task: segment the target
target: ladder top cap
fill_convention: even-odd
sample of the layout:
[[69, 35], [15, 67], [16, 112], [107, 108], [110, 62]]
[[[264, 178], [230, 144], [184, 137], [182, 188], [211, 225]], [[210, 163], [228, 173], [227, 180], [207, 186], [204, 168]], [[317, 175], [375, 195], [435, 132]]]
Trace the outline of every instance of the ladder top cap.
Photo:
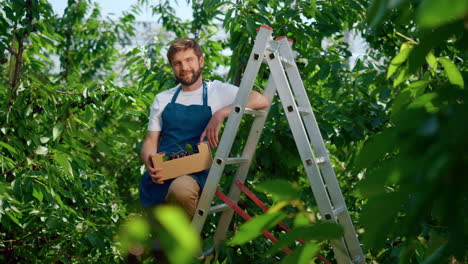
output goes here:
[[257, 29], [258, 32], [260, 29], [260, 28], [264, 28], [268, 30], [273, 31], [273, 28], [270, 27], [266, 25], [262, 25], [258, 28]]
[[288, 41], [292, 43], [295, 41], [291, 39], [290, 39], [285, 36], [280, 36], [282, 37], [278, 37], [275, 41], [278, 41], [282, 39], [287, 38]]

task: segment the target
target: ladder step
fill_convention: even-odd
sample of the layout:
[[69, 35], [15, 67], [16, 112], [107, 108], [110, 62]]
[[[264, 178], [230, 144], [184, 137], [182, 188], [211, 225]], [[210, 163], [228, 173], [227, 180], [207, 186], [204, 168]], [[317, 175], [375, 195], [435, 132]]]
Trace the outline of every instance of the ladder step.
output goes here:
[[283, 66], [291, 66], [295, 65], [295, 62], [290, 61], [280, 56], [280, 61], [282, 62]]
[[206, 258], [208, 256], [213, 254], [214, 250], [214, 248], [212, 247], [202, 252], [201, 253], [197, 258], [198, 260], [202, 260]]
[[326, 158], [324, 157], [319, 157], [314, 160], [316, 160], [316, 164], [318, 164], [318, 165], [326, 163]]
[[230, 208], [229, 207], [226, 203], [222, 203], [224, 204], [221, 204], [210, 207], [209, 213], [211, 214], [223, 211]]
[[312, 113], [312, 109], [305, 107], [297, 107], [299, 112], [303, 115], [313, 114]]
[[244, 113], [245, 114], [249, 114], [255, 116], [265, 116], [266, 112], [265, 110], [254, 110], [249, 108], [245, 108]]
[[250, 159], [246, 157], [233, 157], [235, 158], [230, 157], [232, 158], [227, 158], [226, 162], [224, 163], [227, 164], [238, 164], [248, 162]]

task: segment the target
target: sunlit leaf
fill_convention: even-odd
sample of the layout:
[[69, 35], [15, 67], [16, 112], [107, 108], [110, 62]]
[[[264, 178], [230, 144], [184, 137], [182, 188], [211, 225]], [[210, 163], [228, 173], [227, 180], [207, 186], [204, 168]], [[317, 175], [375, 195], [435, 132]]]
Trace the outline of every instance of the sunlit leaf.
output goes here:
[[437, 68], [437, 64], [438, 65], [437, 59], [432, 52], [429, 52], [426, 56], [426, 60], [429, 65], [432, 69], [434, 72]]
[[399, 72], [396, 78], [394, 79], [393, 84], [394, 87], [398, 86], [398, 85], [407, 80], [408, 80], [409, 76], [410, 76], [408, 67], [406, 66], [399, 71]]
[[129, 252], [135, 254], [135, 252], [141, 250], [143, 246], [150, 236], [150, 226], [148, 220], [140, 216], [130, 216], [120, 228], [119, 233], [120, 251], [121, 249], [122, 254], [127, 255]]
[[163, 247], [172, 263], [191, 263], [194, 257], [199, 253], [200, 247], [199, 239], [187, 217], [181, 208], [170, 206], [159, 206], [154, 211], [154, 215], [163, 228], [164, 232], [168, 236], [161, 236], [161, 242]]
[[397, 70], [400, 66], [402, 64], [406, 61], [410, 54], [413, 48], [413, 45], [409, 43], [403, 43], [400, 49], [400, 52], [394, 57], [390, 63], [387, 73], [387, 79], [391, 77]]
[[293, 200], [300, 199], [300, 194], [298, 189], [294, 188], [292, 184], [285, 180], [281, 179], [274, 179], [270, 180], [264, 181], [258, 184], [255, 188], [257, 190], [263, 192], [267, 194], [271, 194], [274, 201]]
[[308, 264], [313, 263], [313, 261], [315, 257], [315, 255], [318, 251], [320, 249], [318, 245], [314, 243], [309, 243], [305, 245], [296, 249], [290, 254], [285, 256], [281, 262], [281, 263], [286, 264], [294, 263], [301, 264]]
[[256, 216], [242, 225], [237, 233], [228, 243], [230, 245], [240, 245], [245, 243], [261, 235], [262, 232], [267, 230], [277, 225], [277, 223], [284, 219], [286, 216], [286, 214], [282, 212], [277, 212], [273, 213], [268, 213]]
[[464, 88], [464, 81], [462, 76], [460, 72], [457, 68], [455, 64], [449, 59], [445, 57], [441, 57], [440, 59], [439, 57], [439, 61], [444, 68], [448, 78], [451, 84], [456, 85], [462, 88]]
[[434, 112], [438, 111], [438, 108], [434, 105], [433, 100], [435, 100], [438, 96], [438, 94], [434, 93], [428, 93], [421, 96], [416, 99], [410, 104], [408, 106], [409, 109], [425, 108], [428, 112]]

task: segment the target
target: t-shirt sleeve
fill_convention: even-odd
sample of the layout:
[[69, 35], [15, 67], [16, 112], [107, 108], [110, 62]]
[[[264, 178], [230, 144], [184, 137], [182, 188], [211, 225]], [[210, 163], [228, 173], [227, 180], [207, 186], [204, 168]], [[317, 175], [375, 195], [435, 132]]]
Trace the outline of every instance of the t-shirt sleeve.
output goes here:
[[222, 100], [222, 105], [225, 106], [233, 104], [234, 101], [236, 97], [237, 93], [239, 89], [237, 86], [231, 84], [225, 83], [221, 83], [222, 85], [222, 95], [223, 93]]
[[161, 114], [163, 109], [161, 109], [161, 105], [159, 96], [156, 96], [151, 107], [150, 112], [148, 128], [147, 130], [150, 131], [161, 131], [162, 129], [162, 125]]

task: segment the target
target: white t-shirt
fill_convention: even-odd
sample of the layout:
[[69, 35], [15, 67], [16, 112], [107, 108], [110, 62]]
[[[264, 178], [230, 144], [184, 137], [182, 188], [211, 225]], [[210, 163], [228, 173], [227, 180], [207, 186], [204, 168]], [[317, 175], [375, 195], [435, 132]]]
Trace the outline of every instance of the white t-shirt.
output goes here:
[[[238, 87], [233, 85], [217, 81], [207, 82], [208, 106], [211, 106], [212, 114], [224, 107], [233, 103], [235, 99], [238, 89]], [[161, 131], [162, 123], [161, 114], [168, 103], [170, 103], [174, 95], [178, 88], [177, 86], [168, 90], [167, 90], [156, 95], [151, 107], [149, 120], [148, 131]], [[180, 91], [176, 100], [176, 103], [184, 105], [203, 105], [203, 88], [201, 87], [193, 91]]]

